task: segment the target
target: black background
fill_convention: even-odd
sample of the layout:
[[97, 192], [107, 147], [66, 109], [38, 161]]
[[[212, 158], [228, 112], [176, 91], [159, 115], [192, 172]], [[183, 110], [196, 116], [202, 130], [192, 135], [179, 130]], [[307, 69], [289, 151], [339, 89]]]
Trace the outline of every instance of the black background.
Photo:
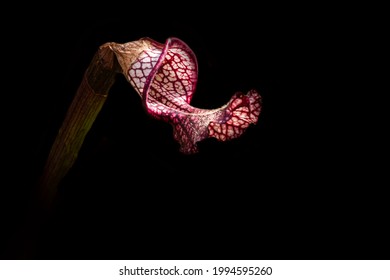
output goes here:
[[163, 43], [170, 36], [179, 37], [191, 47], [198, 59], [199, 79], [192, 105], [203, 108], [216, 108], [226, 103], [235, 92], [257, 89], [263, 98], [263, 108], [257, 124], [250, 126], [242, 137], [228, 142], [219, 142], [209, 139], [199, 143], [200, 153], [190, 156], [181, 154], [168, 124], [152, 119], [142, 108], [141, 99], [123, 77], [119, 75], [102, 110], [86, 138], [76, 163], [61, 183], [54, 211], [41, 233], [35, 249], [27, 258], [42, 259], [334, 259], [378, 258], [378, 249], [388, 245], [379, 238], [385, 233], [380, 215], [385, 205], [372, 202], [371, 195], [377, 199], [378, 191], [368, 192], [378, 186], [368, 170], [360, 165], [367, 153], [360, 136], [370, 134], [372, 130], [365, 121], [362, 89], [368, 81], [357, 77], [364, 58], [356, 60], [358, 35], [365, 25], [340, 8], [298, 6], [294, 5], [273, 7], [265, 5], [251, 6], [179, 6], [167, 3], [161, 6], [112, 3], [83, 9], [77, 6], [53, 8], [50, 12], [19, 15], [25, 21], [21, 28], [16, 19], [8, 22], [12, 31], [4, 35], [7, 39], [7, 69], [15, 106], [6, 119], [12, 120], [9, 136], [11, 157], [7, 164], [12, 171], [4, 189], [4, 259], [24, 258], [23, 228], [29, 201], [53, 141], [85, 71], [98, 47], [107, 42], [125, 43], [146, 36]]

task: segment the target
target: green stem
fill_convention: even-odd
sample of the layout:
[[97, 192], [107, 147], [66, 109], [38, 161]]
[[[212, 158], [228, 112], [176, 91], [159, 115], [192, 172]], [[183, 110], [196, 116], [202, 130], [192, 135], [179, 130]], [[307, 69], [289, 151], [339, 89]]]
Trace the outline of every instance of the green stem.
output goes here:
[[88, 132], [91, 128], [105, 101], [111, 87], [115, 81], [115, 77], [117, 73], [122, 73], [116, 55], [111, 49], [110, 44], [105, 44], [100, 47], [93, 57], [91, 62], [84, 75], [56, 137], [50, 151], [35, 193], [25, 221], [21, 226], [15, 235], [14, 239], [10, 240], [6, 250], [12, 258], [30, 259], [39, 256], [38, 246], [40, 241], [44, 237], [45, 226], [51, 214], [53, 203], [57, 193], [57, 188], [61, 181], [70, 169], [76, 160], [84, 140]]
[[101, 109], [107, 97], [109, 90], [115, 81], [115, 77], [119, 68], [115, 55], [106, 44], [101, 46], [94, 56], [89, 66], [86, 71], [74, 98], [66, 114], [65, 118], [49, 153], [39, 184], [39, 203], [45, 208], [50, 208], [57, 191], [57, 186], [73, 165], [76, 160], [84, 140]]

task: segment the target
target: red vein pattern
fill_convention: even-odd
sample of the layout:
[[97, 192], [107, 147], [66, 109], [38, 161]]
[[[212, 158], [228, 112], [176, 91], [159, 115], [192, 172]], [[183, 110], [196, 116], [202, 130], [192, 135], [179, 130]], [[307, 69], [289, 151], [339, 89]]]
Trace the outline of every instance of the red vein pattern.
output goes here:
[[156, 118], [171, 123], [175, 140], [179, 142], [181, 152], [187, 154], [198, 153], [197, 142], [209, 137], [214, 137], [222, 142], [239, 137], [250, 124], [256, 124], [261, 111], [261, 95], [255, 90], [251, 90], [245, 95], [240, 92], [235, 93], [228, 103], [218, 109], [201, 109], [189, 105], [196, 88], [198, 70], [197, 59], [192, 51], [184, 42], [177, 38], [171, 37], [166, 40], [165, 45], [148, 38], [141, 39], [148, 42], [148, 47], [142, 50], [127, 70], [127, 78], [142, 98], [144, 106], [149, 114]]

